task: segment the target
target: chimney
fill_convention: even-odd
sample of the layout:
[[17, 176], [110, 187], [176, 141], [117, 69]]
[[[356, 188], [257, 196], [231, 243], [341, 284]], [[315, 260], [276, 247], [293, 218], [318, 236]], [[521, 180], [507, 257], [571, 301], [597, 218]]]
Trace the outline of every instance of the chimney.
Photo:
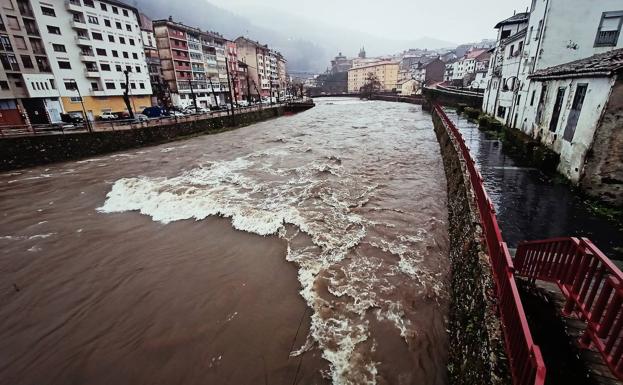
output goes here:
[[170, 21], [168, 22], [173, 22], [173, 17], [171, 16], [169, 16], [168, 20]]

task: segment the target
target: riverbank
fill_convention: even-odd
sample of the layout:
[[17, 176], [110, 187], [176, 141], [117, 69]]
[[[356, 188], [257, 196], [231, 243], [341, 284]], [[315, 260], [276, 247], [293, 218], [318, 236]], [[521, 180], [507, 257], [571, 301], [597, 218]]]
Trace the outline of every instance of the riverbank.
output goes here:
[[0, 171], [7, 171], [27, 167], [63, 161], [79, 159], [128, 149], [169, 142], [197, 135], [213, 134], [241, 127], [258, 122], [289, 114], [297, 113], [313, 107], [315, 105], [308, 104], [284, 105], [240, 113], [233, 116], [219, 116], [194, 119], [183, 119], [164, 122], [158, 125], [152, 125], [148, 122], [120, 130], [71, 133], [31, 136], [8, 137], [0, 139]]

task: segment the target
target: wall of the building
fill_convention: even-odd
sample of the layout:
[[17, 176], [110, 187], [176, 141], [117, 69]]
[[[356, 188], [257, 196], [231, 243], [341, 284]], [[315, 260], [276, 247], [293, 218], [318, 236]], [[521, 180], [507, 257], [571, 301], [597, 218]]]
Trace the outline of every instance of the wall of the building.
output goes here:
[[[587, 153], [592, 144], [594, 134], [610, 95], [613, 80], [609, 78], [569, 79], [547, 81], [543, 83], [547, 86], [547, 92], [545, 98], [545, 108], [542, 115], [541, 123], [536, 125], [534, 134], [545, 145], [560, 155], [560, 162], [557, 170], [564, 175], [574, 183], [578, 182], [583, 171], [584, 163]], [[563, 135], [567, 126], [569, 115], [578, 84], [589, 84], [574, 136], [571, 141], [565, 140]], [[565, 93], [558, 123], [554, 132], [549, 128], [559, 87], [565, 87]]]
[[348, 71], [348, 92], [358, 92], [366, 83], [366, 79], [370, 73], [374, 74], [380, 82], [382, 91], [391, 91], [396, 89], [398, 85], [399, 63], [388, 63], [371, 66], [353, 68]]
[[[127, 112], [127, 108], [122, 96], [101, 97], [83, 96], [84, 109], [87, 111], [87, 116], [91, 119], [97, 119], [103, 112], [111, 112], [116, 113]], [[136, 113], [140, 113], [146, 108], [151, 106], [151, 97], [148, 95], [143, 95], [139, 96], [131, 96], [131, 104]], [[73, 100], [67, 96], [62, 98], [63, 107], [66, 112], [78, 112], [82, 114], [83, 109], [82, 104], [77, 98]]]
[[594, 140], [586, 158], [584, 172], [580, 181], [582, 188], [588, 193], [620, 206], [623, 205], [623, 77], [619, 76], [612, 89], [611, 94], [599, 124], [595, 131]]

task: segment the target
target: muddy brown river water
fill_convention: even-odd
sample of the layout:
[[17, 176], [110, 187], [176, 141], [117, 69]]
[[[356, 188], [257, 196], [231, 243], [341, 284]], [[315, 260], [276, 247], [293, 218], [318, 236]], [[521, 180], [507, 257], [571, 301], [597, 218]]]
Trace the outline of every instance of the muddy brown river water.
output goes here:
[[319, 99], [315, 108], [297, 115], [275, 119], [232, 131], [78, 161], [0, 174], [0, 381], [1, 385], [44, 384], [446, 384], [447, 324], [449, 270], [445, 176], [430, 117], [417, 106], [350, 99]]

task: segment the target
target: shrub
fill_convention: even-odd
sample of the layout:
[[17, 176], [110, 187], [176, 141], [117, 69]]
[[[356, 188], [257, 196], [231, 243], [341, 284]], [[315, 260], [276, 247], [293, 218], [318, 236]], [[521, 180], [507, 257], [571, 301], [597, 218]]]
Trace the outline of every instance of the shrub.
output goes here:
[[478, 109], [473, 108], [469, 107], [465, 107], [463, 112], [467, 115], [468, 118], [474, 119], [478, 119], [480, 115], [480, 110]]

